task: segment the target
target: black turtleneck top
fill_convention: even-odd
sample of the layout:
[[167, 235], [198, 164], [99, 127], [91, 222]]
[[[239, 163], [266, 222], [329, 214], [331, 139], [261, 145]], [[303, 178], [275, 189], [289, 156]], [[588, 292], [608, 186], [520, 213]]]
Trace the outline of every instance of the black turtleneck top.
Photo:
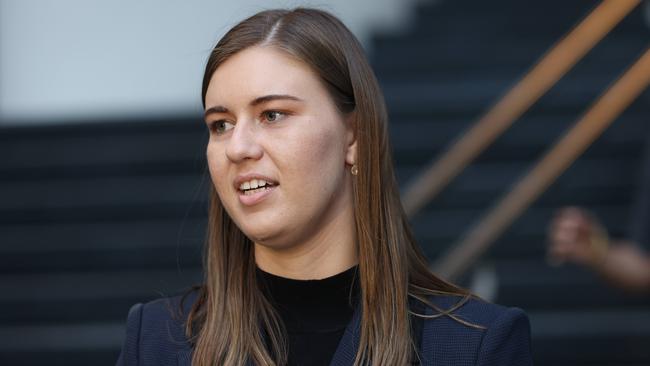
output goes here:
[[332, 358], [357, 305], [359, 297], [359, 285], [357, 265], [345, 271], [325, 279], [315, 280], [295, 280], [278, 276], [265, 272], [258, 268], [257, 275], [260, 287], [277, 311], [286, 328], [288, 335], [288, 366], [328, 366]]

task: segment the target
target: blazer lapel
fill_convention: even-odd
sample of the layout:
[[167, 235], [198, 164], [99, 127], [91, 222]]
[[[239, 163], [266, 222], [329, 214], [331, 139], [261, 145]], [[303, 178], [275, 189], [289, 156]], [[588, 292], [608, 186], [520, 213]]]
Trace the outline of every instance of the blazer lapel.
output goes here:
[[[361, 306], [358, 305], [349, 324], [347, 326], [343, 336], [331, 361], [330, 366], [352, 366], [359, 348], [361, 313]], [[418, 353], [424, 348], [421, 364], [417, 357], [414, 358], [414, 365], [429, 366], [432, 364], [426, 360], [429, 360], [432, 351], [430, 348], [430, 342], [424, 342], [428, 333], [432, 333], [434, 329], [422, 329], [421, 323], [416, 330], [420, 335], [413, 338], [420, 339]], [[422, 309], [417, 308], [418, 312], [423, 312], [427, 315], [433, 315], [433, 310], [427, 307]], [[413, 304], [409, 303], [410, 309], [414, 308]]]
[[342, 337], [338, 345], [335, 353], [329, 366], [349, 366], [353, 365], [358, 350], [360, 335], [361, 307], [359, 304], [353, 314], [352, 319], [348, 324]]
[[[330, 366], [352, 366], [358, 350], [360, 335], [361, 306], [359, 305], [355, 310], [351, 320], [348, 324], [340, 341], [330, 364]], [[178, 366], [191, 366], [192, 353], [190, 349], [180, 351], [177, 355]], [[250, 361], [247, 365], [253, 366]]]

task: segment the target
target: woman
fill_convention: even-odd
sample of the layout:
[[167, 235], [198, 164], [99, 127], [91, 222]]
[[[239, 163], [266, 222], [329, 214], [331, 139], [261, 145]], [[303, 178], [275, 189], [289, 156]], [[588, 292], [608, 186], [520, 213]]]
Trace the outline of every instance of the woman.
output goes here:
[[210, 135], [206, 156], [213, 184], [205, 257], [205, 284], [183, 298], [164, 299], [133, 307], [129, 314], [126, 340], [118, 364], [132, 365], [287, 365], [379, 365], [432, 364], [523, 365], [531, 363], [528, 320], [522, 311], [486, 303], [433, 275], [413, 239], [400, 202], [391, 160], [385, 106], [379, 86], [357, 40], [339, 20], [324, 11], [299, 8], [291, 11], [273, 10], [256, 14], [233, 27], [214, 48], [205, 71], [202, 96]]

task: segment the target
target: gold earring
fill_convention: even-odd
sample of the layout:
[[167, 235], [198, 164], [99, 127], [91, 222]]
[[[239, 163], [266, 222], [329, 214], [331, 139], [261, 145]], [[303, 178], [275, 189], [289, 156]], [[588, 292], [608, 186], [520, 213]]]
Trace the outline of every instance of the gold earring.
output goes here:
[[351, 174], [355, 176], [359, 175], [358, 174], [358, 168], [356, 164], [354, 164], [351, 168]]

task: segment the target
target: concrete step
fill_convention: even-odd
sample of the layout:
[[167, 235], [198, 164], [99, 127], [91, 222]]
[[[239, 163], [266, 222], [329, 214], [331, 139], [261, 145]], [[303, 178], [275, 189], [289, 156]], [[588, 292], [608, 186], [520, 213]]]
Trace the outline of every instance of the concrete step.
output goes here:
[[[496, 299], [497, 303], [521, 307], [531, 312], [540, 311], [550, 312], [555, 311], [569, 311], [588, 313], [594, 311], [610, 311], [614, 314], [618, 313], [617, 309], [636, 309], [642, 311], [646, 316], [650, 315], [650, 309], [647, 305], [650, 300], [650, 294], [630, 294], [608, 285], [594, 273], [580, 266], [568, 264], [557, 267], [547, 264], [543, 258], [535, 259], [503, 260], [498, 259], [490, 262], [482, 262], [482, 265], [488, 264], [495, 270], [498, 286]], [[557, 325], [547, 325], [541, 329], [551, 329]], [[650, 337], [650, 323], [645, 323], [647, 329]], [[634, 333], [635, 327], [630, 327], [630, 333]], [[626, 328], [619, 328], [621, 333]], [[606, 330], [607, 326], [599, 329]]]
[[63, 324], [67, 322], [91, 322], [98, 319], [105, 321], [111, 320], [116, 321], [124, 320], [129, 309], [135, 302], [147, 301], [163, 296], [170, 296], [182, 293], [202, 280], [201, 268], [197, 266], [176, 267], [172, 266], [165, 269], [108, 270], [98, 271], [56, 273], [0, 274], [0, 289], [7, 291], [0, 298], [0, 325], [49, 324]]
[[647, 346], [650, 342], [650, 308], [640, 308], [614, 307], [601, 310], [589, 310], [579, 309], [567, 311], [528, 312], [531, 322], [533, 342], [532, 346], [535, 364], [540, 365], [561, 365], [565, 366], [574, 365], [618, 365], [637, 366], [650, 364], [650, 350]]

